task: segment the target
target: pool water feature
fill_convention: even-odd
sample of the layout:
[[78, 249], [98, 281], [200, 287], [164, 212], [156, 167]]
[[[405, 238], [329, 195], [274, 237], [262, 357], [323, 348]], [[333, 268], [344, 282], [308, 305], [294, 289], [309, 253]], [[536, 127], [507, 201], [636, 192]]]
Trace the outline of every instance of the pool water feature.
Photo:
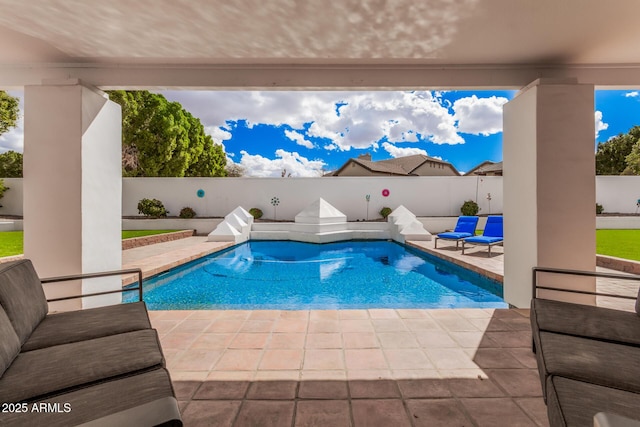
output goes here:
[[[323, 244], [317, 244], [287, 241], [250, 241], [178, 267], [146, 281], [144, 287], [144, 299], [151, 310], [194, 309], [352, 309], [375, 308], [503, 308], [508, 306], [502, 298], [502, 287], [499, 283], [418, 250], [390, 241], [353, 241]], [[134, 300], [134, 295], [127, 295], [125, 299]]]

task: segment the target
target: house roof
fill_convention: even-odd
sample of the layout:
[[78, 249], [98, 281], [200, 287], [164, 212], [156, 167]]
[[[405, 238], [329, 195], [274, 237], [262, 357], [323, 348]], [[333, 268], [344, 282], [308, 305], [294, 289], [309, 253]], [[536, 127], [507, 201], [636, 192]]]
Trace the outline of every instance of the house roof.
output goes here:
[[481, 175], [489, 173], [502, 172], [503, 168], [503, 162], [484, 161], [470, 170], [464, 175], [473, 175], [471, 174]]
[[351, 163], [355, 163], [372, 172], [403, 176], [408, 176], [415, 175], [414, 171], [426, 162], [430, 161], [451, 167], [456, 174], [460, 175], [452, 164], [426, 155], [419, 154], [415, 155], [401, 157], [378, 161], [372, 161], [361, 158], [351, 158], [332, 175], [338, 176], [340, 172], [346, 168]]

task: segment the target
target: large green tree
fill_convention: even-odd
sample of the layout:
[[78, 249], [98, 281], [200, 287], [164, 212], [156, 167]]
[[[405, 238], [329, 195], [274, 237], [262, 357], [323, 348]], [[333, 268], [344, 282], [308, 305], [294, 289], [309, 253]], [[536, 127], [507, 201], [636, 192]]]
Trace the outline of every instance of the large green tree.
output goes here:
[[11, 178], [18, 178], [22, 177], [23, 171], [23, 154], [13, 151], [7, 151], [7, 152], [0, 154], [0, 177]]
[[623, 175], [640, 175], [640, 140], [635, 143], [635, 144], [626, 159], [627, 166], [623, 172]]
[[634, 126], [628, 133], [619, 135], [604, 143], [599, 143], [596, 152], [596, 175], [619, 175], [624, 173], [628, 166], [627, 159], [631, 153], [633, 148], [640, 140], [640, 126]]
[[15, 126], [18, 119], [19, 113], [19, 105], [18, 98], [13, 97], [4, 91], [0, 91], [0, 135], [6, 132]]
[[169, 102], [164, 96], [146, 91], [109, 91], [110, 99], [122, 106], [123, 133], [122, 154], [123, 176], [138, 177], [156, 177], [225, 176], [226, 156], [221, 146], [214, 143], [210, 135], [206, 135], [200, 121], [188, 112], [178, 102]]

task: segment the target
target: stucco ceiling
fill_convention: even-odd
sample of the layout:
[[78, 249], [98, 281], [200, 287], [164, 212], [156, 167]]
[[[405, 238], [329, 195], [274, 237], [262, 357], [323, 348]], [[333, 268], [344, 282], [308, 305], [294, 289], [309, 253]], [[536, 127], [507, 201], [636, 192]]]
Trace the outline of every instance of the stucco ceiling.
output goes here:
[[640, 13], [640, 0], [357, 0], [113, 0], [105, 1], [67, 0], [0, 0], [0, 66], [39, 64], [145, 65], [156, 64], [180, 66], [244, 65], [420, 65], [448, 67], [485, 65], [500, 66], [542, 65], [633, 66], [640, 64], [640, 27], [636, 24]]

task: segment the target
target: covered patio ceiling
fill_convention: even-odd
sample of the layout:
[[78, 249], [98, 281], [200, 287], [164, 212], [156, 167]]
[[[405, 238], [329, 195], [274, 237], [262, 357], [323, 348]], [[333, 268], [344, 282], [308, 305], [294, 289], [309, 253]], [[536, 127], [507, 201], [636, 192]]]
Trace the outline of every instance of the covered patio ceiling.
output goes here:
[[638, 0], [587, 1], [583, 0], [424, 0], [353, 0], [343, 1], [243, 0], [233, 1], [155, 0], [88, 2], [81, 0], [0, 0], [0, 88], [39, 84], [44, 80], [77, 78], [102, 88], [253, 88], [382, 88], [386, 87], [437, 88], [519, 88], [538, 78], [574, 78], [581, 82], [607, 86], [640, 86], [640, 27], [636, 22], [640, 12]]

